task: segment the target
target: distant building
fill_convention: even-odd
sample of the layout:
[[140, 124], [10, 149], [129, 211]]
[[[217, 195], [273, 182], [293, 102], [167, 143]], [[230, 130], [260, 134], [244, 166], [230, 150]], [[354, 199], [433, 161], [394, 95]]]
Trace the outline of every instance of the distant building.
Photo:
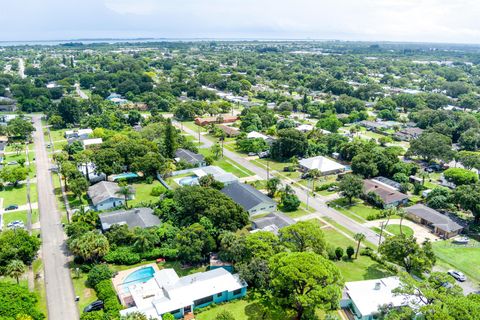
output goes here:
[[417, 204], [410, 207], [405, 208], [409, 218], [413, 220], [418, 223], [422, 224], [430, 228], [436, 234], [445, 239], [447, 239], [457, 235], [463, 230], [463, 226], [457, 223], [447, 216], [437, 211], [422, 204]]
[[129, 102], [127, 99], [125, 99], [120, 95], [116, 93], [112, 93], [105, 99], [117, 105], [120, 105], [125, 104]]
[[82, 144], [85, 150], [86, 149], [94, 145], [98, 145], [103, 143], [103, 142], [102, 138], [94, 138], [92, 139], [88, 139], [82, 140]]
[[[101, 181], [94, 185], [89, 187], [87, 193], [88, 196], [91, 201], [93, 209], [97, 211], [104, 210], [108, 210], [117, 207], [125, 205], [125, 198], [123, 195], [119, 194], [120, 188], [117, 183], [105, 181]], [[133, 195], [128, 198], [133, 199]]]
[[149, 318], [157, 319], [161, 319], [165, 313], [170, 313], [177, 318], [181, 318], [185, 315], [191, 313], [196, 309], [208, 306], [214, 303], [218, 304], [224, 302], [244, 297], [247, 292], [247, 284], [236, 274], [232, 274], [223, 268], [217, 268], [205, 272], [201, 272], [182, 277], [178, 276], [174, 269], [164, 269], [155, 272], [152, 278], [143, 283], [133, 284], [123, 289], [121, 295], [130, 295], [121, 300], [128, 300], [128, 308], [120, 311], [121, 316], [125, 316], [134, 312], [140, 312]]
[[395, 294], [393, 291], [402, 285], [398, 277], [389, 277], [387, 278], [349, 282], [345, 283], [343, 294], [340, 305], [347, 315], [348, 319], [363, 320], [368, 320], [375, 319], [379, 308], [384, 305], [388, 305], [392, 307], [396, 307], [409, 306], [413, 308], [417, 305], [421, 304], [421, 300], [417, 296], [409, 295]]
[[223, 188], [221, 191], [223, 193], [229, 197], [235, 202], [241, 206], [252, 216], [264, 213], [273, 212], [276, 210], [277, 203], [272, 199], [266, 195], [256, 189], [252, 186], [247, 184], [241, 183], [232, 183]]
[[279, 212], [269, 214], [264, 217], [253, 220], [252, 223], [253, 228], [252, 233], [260, 231], [267, 231], [272, 233], [277, 234], [280, 229], [287, 226], [295, 224], [295, 220]]
[[299, 166], [300, 170], [307, 172], [316, 169], [321, 172], [322, 175], [326, 175], [337, 174], [345, 171], [345, 166], [338, 163], [323, 156], [310, 157], [312, 158], [303, 159], [299, 161]]
[[104, 232], [108, 231], [113, 225], [126, 225], [132, 228], [134, 227], [147, 228], [155, 226], [160, 225], [161, 221], [153, 212], [152, 208], [136, 208], [129, 210], [122, 210], [107, 212], [99, 214], [100, 221], [102, 230]]
[[70, 139], [76, 139], [83, 140], [87, 139], [93, 134], [93, 130], [89, 128], [85, 128], [87, 129], [69, 130], [65, 131], [64, 135], [67, 140]]
[[240, 130], [237, 128], [221, 124], [217, 126], [220, 130], [222, 130], [227, 137], [238, 137], [236, 136], [240, 135]]
[[17, 105], [15, 100], [5, 97], [0, 97], [0, 111], [7, 112], [15, 112], [17, 109]]
[[185, 149], [178, 149], [175, 153], [175, 161], [178, 162], [183, 161], [193, 166], [197, 167], [201, 167], [206, 166], [205, 158], [203, 155], [195, 153], [189, 150]]
[[238, 116], [233, 116], [224, 115], [216, 117], [196, 118], [195, 119], [195, 124], [199, 125], [200, 126], [205, 126], [211, 124], [231, 123], [235, 122], [240, 119], [239, 118]]
[[407, 204], [409, 199], [407, 195], [399, 192], [393, 188], [385, 184], [372, 180], [364, 180], [364, 186], [363, 191], [365, 195], [369, 194], [371, 191], [375, 194], [381, 199], [383, 204], [383, 208], [389, 208], [396, 207], [400, 205]]
[[406, 141], [410, 141], [417, 138], [421, 135], [424, 130], [420, 128], [416, 127], [407, 127], [395, 133], [394, 136], [397, 140]]
[[298, 126], [295, 129], [299, 131], [304, 132], [304, 133], [312, 131], [314, 128], [314, 126], [309, 124], [302, 124]]
[[[78, 165], [78, 170], [88, 179], [90, 183], [95, 183], [106, 180], [106, 176], [104, 173], [98, 172], [97, 172], [95, 164], [91, 162], [90, 162], [86, 164], [82, 164]], [[87, 175], [87, 171], [88, 173], [88, 178]]]

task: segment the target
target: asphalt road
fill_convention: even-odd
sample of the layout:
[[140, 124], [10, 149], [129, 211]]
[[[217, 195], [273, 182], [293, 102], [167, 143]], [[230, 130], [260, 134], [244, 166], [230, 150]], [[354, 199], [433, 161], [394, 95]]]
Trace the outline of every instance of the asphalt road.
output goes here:
[[[366, 236], [366, 240], [373, 244], [378, 245], [379, 237], [375, 232], [368, 228], [349, 218], [337, 211], [327, 206], [325, 200], [324, 201], [320, 195], [314, 198], [310, 196], [308, 200], [309, 206], [316, 210], [313, 214], [319, 217], [328, 217], [349, 230], [354, 233], [362, 233]], [[233, 160], [254, 173], [262, 179], [267, 179], [267, 170], [254, 164], [235, 153], [227, 149], [224, 149], [224, 155]], [[305, 203], [307, 202], [307, 191], [292, 184], [291, 186], [295, 191], [300, 200]], [[203, 145], [204, 148], [210, 148], [214, 143], [200, 134], [200, 141]], [[183, 131], [193, 136], [198, 140], [198, 133], [184, 126], [183, 127]], [[181, 128], [181, 124], [175, 121], [174, 123], [176, 127]], [[282, 182], [288, 184], [292, 182], [284, 180]]]
[[80, 98], [85, 100], [89, 98], [88, 95], [87, 95], [81, 90], [80, 86], [81, 85], [77, 83], [76, 82], [75, 87], [77, 93], [80, 97]]
[[44, 269], [47, 300], [48, 316], [48, 320], [62, 320], [79, 319], [79, 317], [76, 304], [74, 300], [75, 296], [68, 266], [69, 260], [69, 254], [65, 244], [66, 237], [63, 230], [61, 220], [61, 215], [56, 206], [56, 202], [51, 174], [49, 170], [50, 164], [46, 150], [43, 131], [40, 116], [37, 115], [33, 117], [35, 129], [33, 136], [35, 147], [37, 174], [38, 193], [42, 243], [42, 250]]

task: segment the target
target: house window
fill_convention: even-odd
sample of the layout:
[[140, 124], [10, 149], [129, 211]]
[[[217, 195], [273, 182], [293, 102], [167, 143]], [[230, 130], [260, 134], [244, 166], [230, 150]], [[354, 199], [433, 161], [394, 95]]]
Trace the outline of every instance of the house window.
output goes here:
[[209, 297], [202, 298], [194, 301], [194, 305], [196, 306], [201, 305], [212, 302], [213, 300], [213, 296], [207, 296]]
[[178, 309], [168, 312], [173, 315], [176, 314], [180, 312], [180, 309]]
[[217, 294], [216, 295], [217, 299], [218, 297], [222, 297], [223, 293], [219, 293]]
[[242, 291], [241, 287], [240, 289], [235, 290], [233, 291], [233, 295], [237, 295], [241, 293]]

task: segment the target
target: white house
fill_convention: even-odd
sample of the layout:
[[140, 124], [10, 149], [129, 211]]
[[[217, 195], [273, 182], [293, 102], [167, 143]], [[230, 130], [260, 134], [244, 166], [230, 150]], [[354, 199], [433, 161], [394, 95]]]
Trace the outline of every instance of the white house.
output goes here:
[[264, 140], [266, 140], [271, 139], [271, 138], [264, 134], [254, 131], [247, 133], [247, 138], [249, 139], [260, 138]]
[[336, 174], [345, 171], [345, 166], [342, 165], [334, 161], [322, 156], [317, 156], [311, 158], [303, 159], [299, 161], [299, 166], [302, 171], [309, 171], [315, 169], [319, 170], [323, 174], [321, 175], [325, 175]]
[[177, 318], [180, 318], [198, 308], [205, 307], [213, 303], [220, 303], [236, 299], [245, 296], [247, 289], [247, 284], [239, 278], [238, 274], [232, 274], [223, 268], [218, 268], [209, 271], [196, 273], [183, 277], [179, 277], [173, 269], [163, 269], [154, 273], [152, 277], [144, 282], [137, 282], [131, 285], [125, 284], [120, 288], [119, 296], [122, 302], [131, 307], [120, 311], [121, 316], [125, 316], [134, 312], [141, 312], [149, 318], [158, 319], [162, 319], [162, 315], [169, 312]]
[[393, 290], [400, 287], [401, 283], [398, 277], [389, 277], [387, 278], [349, 282], [345, 283], [345, 286], [342, 299], [340, 303], [341, 307], [355, 319], [360, 320], [368, 320], [375, 319], [375, 316], [380, 306], [387, 305], [394, 307], [409, 306], [413, 308], [421, 303], [418, 297], [406, 295], [395, 295]]
[[84, 149], [85, 149], [93, 145], [95, 145], [102, 144], [103, 142], [102, 138], [94, 138], [92, 139], [88, 139], [82, 140], [82, 142]]
[[[120, 188], [117, 183], [106, 181], [102, 181], [88, 188], [87, 194], [91, 201], [93, 208], [97, 211], [104, 210], [108, 210], [117, 207], [125, 205], [125, 196], [119, 193]], [[133, 199], [133, 194], [126, 199]]]
[[69, 130], [65, 131], [65, 137], [68, 139], [80, 139], [82, 140], [87, 139], [93, 134], [93, 130], [89, 128], [85, 128], [87, 129]]

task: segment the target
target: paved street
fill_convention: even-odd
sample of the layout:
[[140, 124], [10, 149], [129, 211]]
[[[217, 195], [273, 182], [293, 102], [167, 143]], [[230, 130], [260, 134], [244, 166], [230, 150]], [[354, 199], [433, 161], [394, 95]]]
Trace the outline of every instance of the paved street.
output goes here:
[[[328, 217], [352, 232], [365, 234], [366, 240], [373, 244], [378, 245], [379, 236], [370, 229], [349, 218], [337, 211], [327, 206], [325, 200], [322, 196], [310, 197], [308, 202], [310, 207], [316, 210], [312, 215], [316, 215], [319, 217]], [[227, 149], [224, 149], [224, 155], [253, 172], [263, 179], [267, 179], [267, 173], [266, 169], [260, 167], [247, 160], [235, 153]], [[292, 184], [292, 187], [301, 201], [305, 203], [307, 202], [307, 191]], [[208, 148], [212, 146], [213, 142], [200, 134], [200, 142], [203, 143], [203, 147]], [[198, 133], [184, 126], [182, 130], [198, 139]], [[181, 124], [175, 121], [174, 123], [176, 127], [180, 128]], [[289, 183], [291, 182], [283, 180], [284, 183]]]
[[89, 98], [88, 95], [83, 92], [80, 87], [80, 84], [76, 83], [75, 84], [76, 93], [79, 95], [80, 98], [85, 100]]
[[68, 266], [69, 259], [65, 243], [65, 236], [61, 222], [61, 215], [56, 206], [56, 202], [51, 174], [49, 170], [50, 165], [45, 146], [43, 131], [40, 116], [33, 116], [36, 131], [33, 134], [35, 148], [37, 171], [38, 195], [39, 203], [42, 243], [42, 255], [44, 266], [48, 313], [48, 319], [53, 320], [63, 320], [78, 319], [79, 317], [74, 299], [75, 296]]

